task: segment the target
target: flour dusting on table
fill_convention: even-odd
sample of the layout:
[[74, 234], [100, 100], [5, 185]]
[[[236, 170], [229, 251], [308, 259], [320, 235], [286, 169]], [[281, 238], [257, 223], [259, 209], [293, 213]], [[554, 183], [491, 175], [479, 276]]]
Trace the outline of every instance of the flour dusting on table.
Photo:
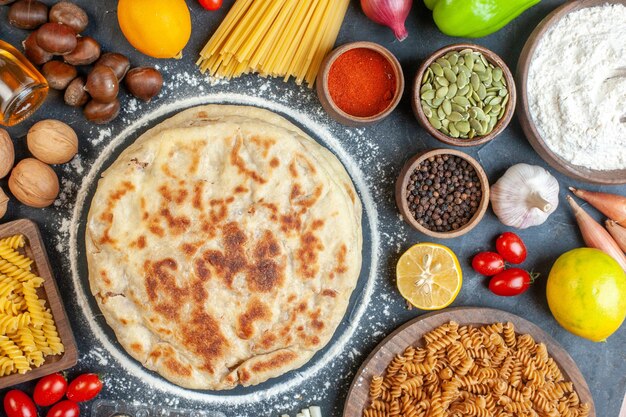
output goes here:
[[528, 97], [532, 116], [541, 136], [552, 151], [564, 159], [576, 165], [598, 170], [626, 169], [626, 5], [607, 5], [572, 11], [548, 31], [539, 44], [531, 62], [528, 83]]

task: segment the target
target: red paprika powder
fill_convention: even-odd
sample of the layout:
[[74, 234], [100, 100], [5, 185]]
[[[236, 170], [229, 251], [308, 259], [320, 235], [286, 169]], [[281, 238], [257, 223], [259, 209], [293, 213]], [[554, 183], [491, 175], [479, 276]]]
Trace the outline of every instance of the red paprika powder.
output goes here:
[[383, 55], [376, 51], [366, 48], [356, 48], [348, 51], [339, 56], [331, 66], [328, 77], [328, 89], [333, 102], [344, 112], [357, 117], [370, 117], [381, 113], [387, 109], [395, 96], [396, 88], [396, 77], [391, 64]]

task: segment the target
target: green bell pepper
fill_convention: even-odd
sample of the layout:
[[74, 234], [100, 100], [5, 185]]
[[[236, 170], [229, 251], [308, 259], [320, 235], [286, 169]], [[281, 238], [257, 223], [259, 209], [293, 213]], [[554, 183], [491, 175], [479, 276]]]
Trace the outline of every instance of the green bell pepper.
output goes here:
[[538, 4], [541, 0], [424, 0], [425, 5], [431, 10], [436, 24], [443, 33], [450, 36], [474, 38], [483, 37], [498, 31], [532, 6]]

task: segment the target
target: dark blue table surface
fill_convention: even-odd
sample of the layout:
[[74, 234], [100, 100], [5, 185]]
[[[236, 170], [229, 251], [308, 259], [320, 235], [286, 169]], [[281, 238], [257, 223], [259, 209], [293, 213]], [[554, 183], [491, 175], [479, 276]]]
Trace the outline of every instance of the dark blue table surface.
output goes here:
[[[86, 33], [100, 41], [105, 51], [117, 51], [128, 55], [134, 65], [159, 65], [166, 82], [163, 94], [150, 104], [141, 104], [124, 93], [121, 97], [123, 112], [117, 120], [107, 126], [96, 126], [86, 122], [79, 110], [64, 106], [60, 94], [53, 92], [43, 107], [29, 120], [8, 130], [16, 142], [18, 158], [25, 157], [24, 135], [33, 122], [47, 118], [57, 118], [70, 124], [80, 136], [80, 161], [55, 168], [62, 181], [62, 196], [55, 206], [44, 209], [31, 209], [12, 202], [2, 222], [26, 217], [35, 220], [42, 230], [55, 275], [82, 355], [78, 365], [68, 372], [71, 376], [87, 370], [101, 373], [107, 384], [101, 398], [121, 401], [223, 411], [227, 416], [295, 414], [303, 406], [319, 404], [326, 415], [340, 416], [348, 388], [361, 362], [385, 335], [423, 312], [408, 309], [395, 287], [394, 266], [400, 254], [414, 243], [433, 240], [414, 231], [399, 218], [394, 201], [394, 182], [405, 160], [418, 152], [443, 146], [419, 127], [412, 113], [410, 102], [412, 79], [421, 60], [438, 48], [459, 41], [442, 35], [433, 24], [429, 11], [417, 0], [407, 21], [410, 37], [402, 43], [396, 41], [390, 31], [369, 21], [361, 12], [357, 1], [352, 2], [336, 44], [364, 40], [378, 42], [391, 50], [403, 64], [407, 85], [402, 102], [392, 116], [375, 126], [359, 129], [346, 128], [329, 119], [322, 110], [313, 90], [276, 80], [262, 79], [253, 75], [213, 85], [200, 75], [194, 64], [198, 53], [233, 2], [227, 0], [220, 12], [210, 13], [201, 9], [194, 0], [187, 0], [192, 11], [193, 34], [181, 60], [158, 60], [147, 57], [134, 50], [121, 35], [116, 17], [116, 0], [75, 1], [87, 10], [91, 23]], [[331, 350], [346, 328], [355, 327], [349, 343], [314, 375], [307, 371], [321, 358], [319, 354], [302, 372], [296, 371], [257, 387], [220, 395], [174, 390], [150, 383], [144, 372], [132, 373], [109, 353], [90, 329], [89, 322], [103, 323], [101, 316], [91, 317], [78, 301], [83, 297], [93, 304], [84, 290], [80, 293], [72, 277], [70, 265], [70, 223], [81, 184], [106, 146], [128, 127], [132, 132], [121, 140], [117, 152], [158, 121], [201, 100], [245, 104], [260, 104], [284, 114], [314, 135], [320, 131], [310, 126], [321, 126], [337, 141], [330, 143], [318, 137], [326, 146], [340, 145], [356, 164], [350, 173], [361, 181], [374, 202], [367, 212], [365, 219], [377, 218], [377, 226], [372, 230], [365, 226], [366, 248], [364, 263], [366, 270], [374, 257], [378, 267], [370, 277], [364, 272], [353, 299], [349, 312], [330, 345]], [[624, 326], [604, 343], [594, 343], [574, 336], [560, 327], [550, 314], [545, 298], [545, 278], [554, 260], [562, 253], [583, 244], [571, 212], [564, 201], [568, 185], [626, 194], [626, 186], [601, 187], [582, 184], [550, 170], [561, 184], [561, 205], [544, 225], [519, 232], [529, 247], [529, 257], [524, 266], [541, 273], [542, 277], [526, 294], [515, 298], [497, 298], [489, 292], [484, 279], [472, 272], [469, 262], [473, 253], [491, 248], [496, 235], [506, 230], [490, 209], [478, 228], [463, 237], [439, 242], [449, 246], [458, 254], [464, 273], [464, 285], [453, 306], [482, 306], [502, 309], [529, 319], [558, 340], [578, 364], [590, 387], [600, 417], [617, 417], [626, 388], [626, 330]], [[495, 140], [483, 146], [466, 150], [482, 163], [491, 181], [497, 180], [510, 165], [522, 162], [548, 167], [531, 148], [516, 117], [506, 131]], [[564, 2], [557, 0], [544, 0], [498, 33], [475, 41], [497, 52], [514, 69], [523, 45], [535, 26], [552, 10]], [[0, 6], [0, 38], [17, 46], [27, 33], [8, 26], [6, 16], [8, 8]], [[78, 242], [78, 281], [87, 283], [79, 227]], [[272, 387], [282, 383], [294, 383], [293, 389], [277, 394]], [[372, 296], [367, 305], [360, 304], [367, 296], [367, 288], [371, 288]], [[80, 206], [78, 219], [84, 221], [84, 206]], [[371, 244], [374, 236], [381, 242], [378, 249]], [[84, 415], [89, 415], [89, 404], [82, 406]], [[23, 384], [22, 389], [31, 390], [33, 384]], [[364, 315], [357, 314], [359, 307], [365, 308]], [[255, 401], [236, 399], [244, 395]], [[7, 191], [6, 178], [0, 184]], [[109, 331], [105, 337], [114, 342]]]

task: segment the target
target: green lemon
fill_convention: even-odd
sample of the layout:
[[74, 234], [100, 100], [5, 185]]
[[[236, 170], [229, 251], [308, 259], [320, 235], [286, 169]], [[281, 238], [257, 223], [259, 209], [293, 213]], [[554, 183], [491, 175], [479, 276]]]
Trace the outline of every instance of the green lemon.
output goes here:
[[604, 341], [620, 327], [626, 317], [626, 273], [614, 259], [600, 250], [588, 248], [578, 248], [565, 253], [558, 258], [550, 272], [547, 284], [547, 300], [552, 313], [561, 326], [570, 332], [581, 337], [597, 342]]

